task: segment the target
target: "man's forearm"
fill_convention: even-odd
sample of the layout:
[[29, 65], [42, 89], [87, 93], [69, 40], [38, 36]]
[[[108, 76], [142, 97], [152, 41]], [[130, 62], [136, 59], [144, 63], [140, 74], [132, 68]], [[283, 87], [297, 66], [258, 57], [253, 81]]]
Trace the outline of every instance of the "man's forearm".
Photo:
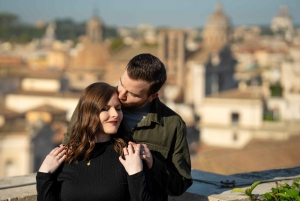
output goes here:
[[176, 169], [174, 165], [168, 165], [158, 159], [158, 158], [154, 157], [154, 162], [153, 166], [150, 171], [151, 175], [151, 178], [154, 180], [160, 185], [161, 189], [165, 191], [168, 195], [177, 196], [181, 195], [190, 187], [192, 183], [192, 179], [188, 179], [182, 176]]
[[192, 179], [188, 179], [180, 175], [177, 171], [175, 173], [174, 170], [169, 170], [169, 181], [167, 191], [168, 195], [175, 196], [179, 196], [183, 194], [192, 184]]

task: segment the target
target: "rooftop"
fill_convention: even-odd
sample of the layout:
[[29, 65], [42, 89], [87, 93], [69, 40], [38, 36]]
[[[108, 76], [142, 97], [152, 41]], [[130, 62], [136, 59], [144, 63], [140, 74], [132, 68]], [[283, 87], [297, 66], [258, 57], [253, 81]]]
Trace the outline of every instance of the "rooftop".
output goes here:
[[218, 93], [208, 96], [208, 98], [214, 98], [237, 99], [261, 99], [262, 95], [262, 93], [258, 90], [246, 90], [232, 89], [234, 90], [229, 90], [222, 92]]
[[300, 155], [298, 151], [300, 143], [300, 136], [294, 136], [286, 140], [253, 140], [242, 149], [236, 149], [224, 148], [208, 146], [204, 144], [200, 144], [197, 154], [192, 156], [192, 168], [204, 171], [208, 171], [213, 172], [219, 174], [227, 175], [246, 172], [258, 171], [262, 171], [270, 169], [286, 168], [290, 168], [300, 166]]
[[[111, 60], [116, 61], [124, 61], [128, 62], [130, 59], [139, 54], [144, 53], [149, 53], [155, 56], [158, 56], [158, 48], [155, 46], [140, 46], [136, 48], [131, 47], [127, 46], [123, 47], [114, 54], [112, 55]], [[124, 67], [125, 69], [125, 66]]]

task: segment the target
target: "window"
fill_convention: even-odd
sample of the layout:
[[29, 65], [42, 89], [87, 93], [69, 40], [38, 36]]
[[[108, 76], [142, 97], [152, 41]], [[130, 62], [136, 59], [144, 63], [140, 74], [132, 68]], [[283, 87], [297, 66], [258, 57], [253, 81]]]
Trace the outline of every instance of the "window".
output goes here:
[[7, 177], [16, 176], [17, 174], [17, 169], [15, 165], [12, 160], [8, 160], [5, 164], [5, 176]]
[[219, 75], [215, 73], [216, 74], [212, 74], [211, 79], [211, 94], [214, 94], [219, 92]]
[[239, 114], [237, 113], [232, 113], [231, 116], [231, 121], [233, 126], [237, 126], [239, 121]]
[[275, 109], [272, 111], [273, 115], [273, 119], [276, 121], [278, 121], [280, 116], [279, 111], [279, 109]]
[[237, 133], [234, 132], [233, 135], [233, 141], [237, 141], [238, 140], [238, 136]]
[[218, 66], [220, 63], [220, 58], [218, 54], [219, 53], [213, 53], [211, 58], [211, 62], [214, 67]]

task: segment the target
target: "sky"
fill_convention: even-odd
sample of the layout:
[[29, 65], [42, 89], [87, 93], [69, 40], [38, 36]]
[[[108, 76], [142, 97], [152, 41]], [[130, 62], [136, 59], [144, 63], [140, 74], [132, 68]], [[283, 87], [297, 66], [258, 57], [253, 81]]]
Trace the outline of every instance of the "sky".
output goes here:
[[63, 19], [70, 18], [77, 22], [85, 22], [92, 17], [96, 9], [103, 23], [110, 26], [125, 27], [133, 27], [142, 24], [149, 24], [155, 26], [165, 26], [177, 28], [196, 28], [204, 26], [209, 16], [214, 10], [216, 4], [221, 3], [224, 11], [230, 19], [233, 26], [246, 25], [269, 25], [279, 9], [280, 5], [287, 5], [293, 20], [294, 24], [300, 24], [300, 0], [0, 0], [0, 13], [5, 12], [15, 13], [19, 16], [21, 21], [34, 24], [39, 20], [43, 20], [47, 22], [56, 19]]

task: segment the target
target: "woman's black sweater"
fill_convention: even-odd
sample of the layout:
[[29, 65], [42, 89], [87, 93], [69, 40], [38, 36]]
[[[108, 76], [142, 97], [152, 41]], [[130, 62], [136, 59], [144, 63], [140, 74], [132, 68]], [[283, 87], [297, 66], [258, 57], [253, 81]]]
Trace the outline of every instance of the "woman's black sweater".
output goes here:
[[134, 200], [138, 201], [155, 200], [155, 199], [151, 191], [151, 185], [148, 179], [150, 179], [147, 175], [145, 171], [142, 171], [133, 175], [129, 176], [119, 160], [119, 155], [114, 150], [112, 144], [107, 145], [107, 143], [97, 143], [95, 147], [94, 154], [89, 166], [87, 165], [87, 161], [81, 161], [68, 164], [62, 164], [58, 170], [54, 174], [38, 172], [36, 177], [37, 185], [38, 201], [57, 201], [55, 200], [70, 201], [82, 200], [89, 201], [101, 200], [110, 201], [119, 201]]

